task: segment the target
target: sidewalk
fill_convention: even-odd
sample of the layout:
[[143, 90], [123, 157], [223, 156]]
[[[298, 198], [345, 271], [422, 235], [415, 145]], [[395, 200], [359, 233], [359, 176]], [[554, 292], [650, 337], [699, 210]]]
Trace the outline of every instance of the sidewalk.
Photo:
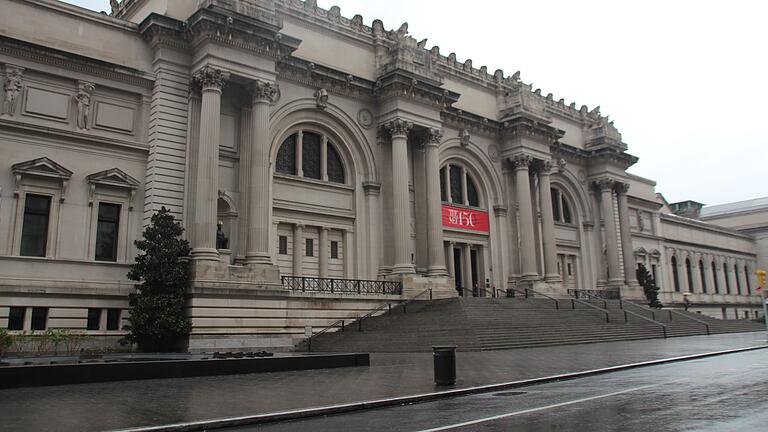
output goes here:
[[[249, 415], [446, 390], [434, 386], [431, 353], [387, 354], [373, 353], [369, 367], [177, 379], [148, 380], [0, 390], [1, 431], [97, 431], [185, 422], [223, 417]], [[748, 333], [578, 345], [485, 352], [458, 352], [457, 357], [457, 388], [533, 378], [651, 360], [766, 344], [765, 332]]]

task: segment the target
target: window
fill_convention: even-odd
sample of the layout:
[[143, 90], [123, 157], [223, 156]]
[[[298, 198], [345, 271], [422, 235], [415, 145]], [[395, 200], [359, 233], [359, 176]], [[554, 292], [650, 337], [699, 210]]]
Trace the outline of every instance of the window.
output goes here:
[[462, 171], [461, 167], [454, 165], [449, 165], [449, 174], [451, 201], [453, 203], [464, 204], [462, 185], [461, 178]]
[[276, 171], [280, 173], [296, 175], [296, 142], [297, 134], [293, 134], [286, 139], [282, 144], [278, 152], [276, 163]]
[[445, 202], [476, 207], [481, 207], [480, 196], [477, 184], [464, 168], [458, 165], [450, 164], [440, 169], [440, 182], [441, 200]]
[[714, 291], [717, 295], [719, 292], [719, 281], [718, 281], [716, 265], [714, 261], [713, 260], [711, 264], [711, 268], [714, 284]]
[[706, 273], [705, 266], [702, 260], [700, 260], [699, 263], [699, 267], [701, 283], [702, 293], [707, 293]]
[[26, 309], [25, 307], [10, 307], [9, 311], [8, 324], [8, 330], [24, 330], [24, 321], [25, 317]]
[[334, 259], [338, 259], [338, 242], [336, 241], [331, 241], [331, 258]]
[[49, 220], [51, 205], [51, 197], [39, 195], [26, 194], [22, 232], [20, 256], [28, 256], [45, 257], [46, 255]]
[[671, 263], [673, 275], [673, 278], [674, 288], [676, 292], [680, 292], [680, 289], [679, 272], [677, 259], [674, 255], [671, 259]]
[[688, 281], [688, 288], [689, 292], [694, 292], [693, 280], [692, 275], [692, 269], [690, 260], [686, 257], [685, 264], [686, 270], [686, 274]]
[[107, 309], [107, 319], [106, 330], [119, 330], [120, 328], [121, 309], [113, 308], [109, 308], [111, 309]]
[[561, 191], [555, 188], [551, 188], [551, 196], [552, 202], [553, 218], [556, 222], [567, 223], [573, 223], [571, 209], [568, 201]]
[[329, 182], [341, 183], [345, 183], [345, 178], [343, 166], [340, 156], [332, 144], [329, 142], [327, 145], [327, 174]]
[[744, 268], [744, 272], [746, 281], [746, 294], [748, 295], [752, 295], [751, 288], [750, 274], [748, 270], [748, 268], [745, 264]]
[[466, 183], [467, 181], [467, 192], [468, 206], [479, 207], [479, 198], [477, 190], [474, 182], [471, 177], [467, 176]]
[[321, 136], [315, 133], [308, 132], [304, 132], [302, 139], [302, 170], [304, 177], [307, 177], [317, 179], [321, 179]]
[[280, 256], [281, 255], [287, 255], [287, 236], [285, 236], [281, 235], [280, 237], [279, 235], [279, 242], [278, 247]]
[[99, 203], [98, 212], [97, 230], [96, 235], [95, 260], [100, 261], [117, 261], [118, 231], [120, 212], [121, 206], [117, 204], [103, 203]]
[[309, 238], [305, 239], [305, 251], [306, 256], [310, 257], [314, 256], [313, 239]]
[[572, 276], [573, 275], [572, 270], [572, 265], [573, 264], [569, 263], [567, 265], [567, 272], [568, 276]]
[[48, 308], [42, 307], [32, 307], [31, 326], [31, 330], [45, 330], [47, 326]]
[[95, 308], [88, 308], [87, 325], [87, 330], [100, 330], [101, 313], [101, 309]]
[[728, 275], [727, 263], [723, 263], [723, 271], [725, 282], [726, 290], [726, 294], [730, 294], [731, 292], [730, 281]]
[[738, 267], [735, 263], [734, 266], [734, 276], [736, 281], [737, 295], [741, 295], [741, 288], [742, 290]]
[[652, 264], [651, 267], [652, 276], [655, 284], [660, 287], [660, 286], [657, 281], [658, 281], [657, 274], [657, 268], [656, 264]]

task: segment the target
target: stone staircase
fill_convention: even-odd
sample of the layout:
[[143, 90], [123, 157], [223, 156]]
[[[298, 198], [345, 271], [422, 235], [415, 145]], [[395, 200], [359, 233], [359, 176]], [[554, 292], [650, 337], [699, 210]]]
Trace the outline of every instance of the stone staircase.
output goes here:
[[[462, 351], [492, 350], [659, 338], [664, 338], [664, 330], [660, 324], [666, 325], [666, 337], [706, 335], [708, 330], [701, 320], [709, 325], [710, 334], [764, 330], [761, 325], [750, 321], [724, 321], [684, 311], [655, 310], [641, 304], [615, 300], [591, 300], [592, 308], [579, 301], [560, 300], [556, 309], [554, 300], [539, 298], [475, 298], [470, 297], [427, 301], [412, 301], [405, 310], [401, 305], [393, 308], [391, 314], [386, 311], [381, 315], [365, 319], [362, 323], [348, 323], [344, 331], [329, 332], [312, 339], [312, 352], [349, 352], [430, 352], [433, 345], [455, 345]], [[296, 347], [298, 351], [306, 351], [306, 341]]]

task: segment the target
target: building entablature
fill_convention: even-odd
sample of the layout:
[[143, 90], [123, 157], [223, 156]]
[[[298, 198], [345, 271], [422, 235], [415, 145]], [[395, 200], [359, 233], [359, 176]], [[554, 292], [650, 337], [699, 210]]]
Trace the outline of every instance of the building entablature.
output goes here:
[[750, 236], [728, 228], [721, 227], [721, 226], [672, 214], [661, 213], [661, 220], [668, 223], [684, 225], [698, 229], [711, 231], [730, 236], [735, 237], [749, 241], [755, 240]]

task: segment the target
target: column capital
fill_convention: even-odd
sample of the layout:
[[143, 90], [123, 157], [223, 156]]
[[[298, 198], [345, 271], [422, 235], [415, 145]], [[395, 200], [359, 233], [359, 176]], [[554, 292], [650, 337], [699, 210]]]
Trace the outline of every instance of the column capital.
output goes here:
[[306, 227], [305, 226], [303, 223], [296, 223], [295, 222], [294, 227], [298, 229], [302, 229]]
[[276, 101], [280, 90], [276, 84], [259, 80], [254, 80], [249, 87], [252, 105], [263, 103], [272, 103]]
[[320, 230], [326, 232], [330, 231], [331, 228], [326, 226], [319, 226]]
[[435, 128], [429, 128], [426, 134], [426, 139], [425, 146], [429, 147], [430, 146], [434, 147], [438, 147], [442, 141], [443, 137], [443, 130]]
[[383, 125], [385, 131], [390, 134], [391, 138], [399, 137], [406, 138], [409, 132], [413, 127], [413, 123], [400, 118], [396, 118], [388, 122]]
[[381, 189], [381, 183], [373, 181], [364, 181], [362, 187], [363, 185], [364, 194], [367, 196], [379, 196]]
[[553, 164], [551, 160], [541, 160], [538, 167], [538, 171], [539, 175], [544, 175], [549, 176], [553, 167]]
[[202, 91], [209, 90], [216, 90], [221, 91], [229, 79], [230, 73], [207, 65], [193, 74], [193, 81], [200, 87]]
[[623, 182], [618, 181], [614, 182], [614, 188], [617, 194], [620, 195], [626, 195], [630, 187], [630, 185], [631, 184]]
[[506, 206], [502, 205], [494, 205], [493, 208], [494, 214], [499, 217], [506, 217], [508, 212], [508, 208]]
[[524, 154], [520, 154], [514, 156], [509, 159], [512, 165], [514, 170], [528, 170], [534, 159], [529, 155]]
[[609, 178], [602, 178], [594, 181], [593, 185], [596, 190], [603, 192], [607, 191], [611, 191], [614, 187], [615, 181]]

